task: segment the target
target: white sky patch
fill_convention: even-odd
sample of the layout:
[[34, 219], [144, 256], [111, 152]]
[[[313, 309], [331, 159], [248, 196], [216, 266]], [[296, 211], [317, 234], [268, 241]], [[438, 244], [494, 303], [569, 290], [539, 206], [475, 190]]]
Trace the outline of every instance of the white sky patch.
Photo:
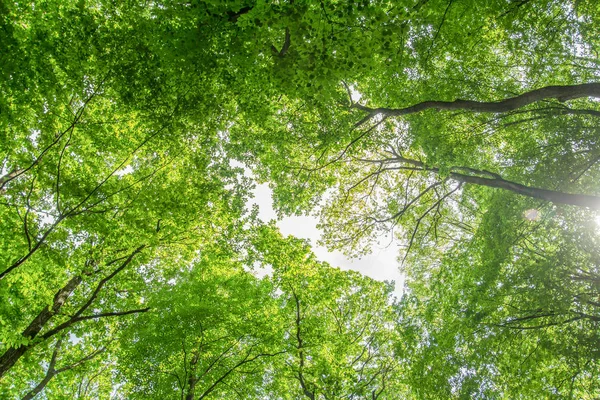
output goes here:
[[82, 338], [72, 333], [69, 333], [69, 337], [68, 340], [71, 344], [75, 345], [82, 341]]
[[[315, 245], [323, 233], [316, 226], [318, 221], [315, 217], [305, 216], [295, 216], [284, 218], [276, 223], [283, 235], [292, 235], [299, 238], [310, 239], [313, 251], [319, 260], [327, 262], [333, 266], [348, 270], [355, 270], [378, 281], [389, 280], [395, 281], [395, 287], [394, 294], [399, 298], [402, 294], [402, 289], [404, 285], [404, 275], [399, 271], [398, 248], [392, 244], [384, 248], [373, 248], [372, 253], [359, 259], [350, 259], [338, 251], [329, 252], [326, 248]], [[272, 206], [272, 192], [267, 184], [260, 184], [254, 190], [254, 199], [253, 203], [259, 206], [259, 218], [265, 222], [278, 218]], [[270, 272], [262, 271], [258, 273], [263, 276]]]
[[120, 176], [120, 177], [133, 172], [134, 171], [132, 166], [131, 165], [127, 165], [127, 166], [115, 172], [115, 175]]
[[538, 221], [540, 218], [540, 214], [539, 210], [535, 209], [529, 209], [524, 212], [524, 217], [529, 220], [532, 221]]
[[355, 103], [359, 102], [362, 96], [360, 92], [357, 91], [355, 87], [351, 85], [350, 88], [349, 86], [352, 101]]
[[253, 272], [256, 277], [261, 279], [266, 276], [270, 276], [273, 272], [273, 268], [269, 265], [265, 266], [254, 266], [253, 268]]
[[36, 149], [38, 146], [38, 141], [41, 131], [37, 129], [32, 129], [31, 131], [30, 129], [30, 134], [29, 138], [31, 142], [34, 146]]

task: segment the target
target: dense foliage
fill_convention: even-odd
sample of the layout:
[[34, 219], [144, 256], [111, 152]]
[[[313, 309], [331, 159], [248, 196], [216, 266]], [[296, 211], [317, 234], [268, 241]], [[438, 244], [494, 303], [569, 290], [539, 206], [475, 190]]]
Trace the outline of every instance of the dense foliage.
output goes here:
[[[0, 398], [360, 399], [437, 398], [559, 398], [592, 399], [600, 397], [600, 128], [600, 3], [593, 0], [405, 0], [173, 1], [44, 0], [25, 2], [0, 2]], [[308, 214], [319, 216], [323, 244], [352, 256], [364, 255], [384, 236], [398, 246], [400, 266], [408, 278], [401, 298], [394, 298], [391, 285], [319, 262], [304, 240], [282, 236], [272, 223], [260, 221], [256, 209], [248, 206], [255, 183], [269, 183], [279, 215]]]

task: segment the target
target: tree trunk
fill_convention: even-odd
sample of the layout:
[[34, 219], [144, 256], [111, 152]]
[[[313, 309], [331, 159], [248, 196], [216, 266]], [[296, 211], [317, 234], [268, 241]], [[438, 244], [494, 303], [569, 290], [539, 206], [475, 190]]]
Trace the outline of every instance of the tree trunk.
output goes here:
[[[75, 276], [69, 280], [69, 282], [55, 294], [51, 308], [47, 307], [38, 314], [26, 329], [22, 332], [22, 336], [30, 340], [35, 338], [47, 323], [60, 309], [75, 289], [82, 283], [82, 276]], [[0, 380], [6, 372], [12, 368], [17, 361], [23, 356], [28, 349], [32, 347], [31, 342], [7, 349], [0, 357]]]
[[192, 375], [189, 379], [188, 384], [189, 385], [188, 388], [187, 394], [185, 399], [188, 400], [194, 400], [195, 387], [197, 382], [197, 381], [196, 377]]
[[[0, 358], [0, 379], [26, 353], [35, 344], [30, 340], [36, 337], [48, 322], [60, 309], [72, 293], [82, 282], [83, 278], [80, 276], [75, 276], [61, 289], [55, 295], [51, 309], [46, 308], [39, 313], [30, 324], [22, 333], [23, 337], [29, 339], [27, 343], [8, 349]], [[117, 312], [103, 313], [90, 316], [82, 316], [82, 313], [86, 311], [91, 305], [104, 285], [126, 267], [140, 251], [144, 249], [146, 245], [142, 245], [132, 252], [121, 265], [110, 274], [100, 281], [96, 288], [87, 301], [70, 319], [44, 334], [42, 339], [47, 339], [52, 336], [69, 327], [74, 323], [89, 319], [95, 319], [100, 317], [125, 315], [138, 312], [143, 312], [148, 311], [148, 308], [122, 312]], [[122, 258], [112, 261], [114, 262]]]
[[190, 375], [188, 381], [188, 388], [185, 400], [194, 400], [195, 390], [198, 379], [196, 375], [196, 369], [199, 358], [199, 352], [195, 352], [193, 357], [190, 363]]

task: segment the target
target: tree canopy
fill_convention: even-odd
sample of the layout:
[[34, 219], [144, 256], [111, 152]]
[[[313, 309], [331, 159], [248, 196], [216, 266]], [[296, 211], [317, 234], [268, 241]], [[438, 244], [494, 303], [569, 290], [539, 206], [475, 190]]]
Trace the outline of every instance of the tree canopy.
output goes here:
[[[0, 398], [75, 398], [238, 399], [558, 398], [593, 399], [600, 396], [600, 57], [600, 3], [592, 0], [493, 0], [482, 2], [450, 0], [164, 0], [49, 0], [0, 3]], [[317, 215], [323, 245], [355, 258], [369, 253], [384, 238], [398, 249], [398, 263], [407, 279], [400, 298], [393, 296], [393, 285], [319, 261], [305, 240], [282, 236], [274, 222], [261, 221], [250, 201], [256, 183], [269, 183], [278, 215]]]

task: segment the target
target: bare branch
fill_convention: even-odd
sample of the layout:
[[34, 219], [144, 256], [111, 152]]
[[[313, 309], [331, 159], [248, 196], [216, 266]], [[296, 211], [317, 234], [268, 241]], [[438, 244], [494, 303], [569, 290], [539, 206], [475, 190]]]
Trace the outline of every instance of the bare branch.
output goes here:
[[423, 218], [428, 215], [430, 211], [437, 207], [448, 197], [460, 189], [461, 185], [460, 183], [457, 187], [440, 198], [429, 208], [417, 219], [416, 223], [414, 228], [405, 254], [400, 265], [404, 265], [405, 262], [409, 254], [413, 244], [416, 235]]
[[61, 213], [60, 202], [60, 177], [62, 160], [67, 147], [68, 147], [72, 138], [73, 128], [70, 132], [67, 140], [60, 153], [59, 158], [57, 164], [56, 189], [56, 206], [59, 213]]
[[500, 101], [490, 102], [483, 102], [468, 100], [442, 101], [426, 101], [404, 108], [372, 108], [357, 104], [355, 104], [351, 107], [369, 113], [370, 118], [376, 115], [393, 116], [399, 116], [411, 114], [431, 109], [440, 110], [463, 110], [481, 113], [502, 113], [512, 111], [542, 100], [549, 99], [556, 99], [562, 102], [574, 99], [588, 97], [600, 97], [600, 83], [592, 82], [583, 84], [566, 86], [549, 86], [538, 89], [532, 90], [523, 94]]
[[446, 181], [437, 181], [427, 187], [416, 196], [407, 204], [399, 211], [393, 215], [385, 219], [381, 220], [373, 218], [376, 222], [381, 223], [390, 221], [395, 220], [399, 218], [413, 205], [421, 198], [431, 190], [445, 182]]
[[75, 115], [75, 117], [67, 128], [56, 136], [54, 141], [49, 144], [35, 159], [28, 167], [21, 169], [15, 169], [10, 173], [1, 177], [0, 178], [0, 190], [2, 190], [6, 184], [12, 180], [17, 178], [27, 172], [33, 168], [41, 161], [45, 154], [61, 140], [64, 135], [72, 131], [81, 118], [87, 106], [91, 100], [95, 97], [96, 93], [91, 94], [84, 102], [82, 106]]

